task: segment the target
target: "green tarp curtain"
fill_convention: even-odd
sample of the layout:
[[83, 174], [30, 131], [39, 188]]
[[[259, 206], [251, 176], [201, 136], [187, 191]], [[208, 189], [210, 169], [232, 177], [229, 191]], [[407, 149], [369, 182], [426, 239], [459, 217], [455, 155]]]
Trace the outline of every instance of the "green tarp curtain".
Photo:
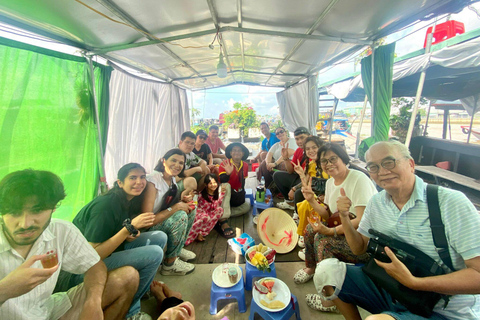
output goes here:
[[[89, 83], [88, 64], [84, 58], [64, 54], [36, 47], [6, 39], [0, 38], [0, 143], [2, 150], [0, 157], [0, 179], [10, 172], [29, 168], [52, 171], [61, 177], [65, 185], [67, 196], [56, 211], [54, 217], [71, 221], [80, 208], [96, 196], [98, 187], [98, 170], [97, 159], [99, 152], [92, 95]], [[108, 116], [108, 83], [112, 69], [95, 63], [96, 90], [99, 104], [101, 129], [105, 134], [103, 138], [105, 146], [107, 126], [105, 120]]]
[[[388, 139], [390, 126], [389, 123], [393, 81], [392, 78], [393, 74], [393, 70], [395, 43], [381, 46], [374, 51], [374, 104], [372, 107], [372, 136], [362, 141], [359, 148], [359, 157], [364, 160], [364, 155], [370, 146], [379, 141], [384, 141]], [[362, 59], [361, 64], [361, 75], [364, 88], [371, 105], [372, 97], [371, 98], [372, 78], [372, 55]]]

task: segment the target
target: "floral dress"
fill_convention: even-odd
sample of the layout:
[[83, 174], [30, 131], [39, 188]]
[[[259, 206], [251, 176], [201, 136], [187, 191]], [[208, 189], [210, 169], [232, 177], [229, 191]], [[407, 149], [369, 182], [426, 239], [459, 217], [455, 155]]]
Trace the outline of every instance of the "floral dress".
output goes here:
[[222, 189], [217, 200], [214, 200], [212, 195], [208, 195], [210, 202], [204, 199], [201, 193], [198, 198], [198, 204], [195, 219], [187, 239], [184, 245], [188, 245], [194, 241], [200, 233], [204, 237], [208, 235], [218, 221], [222, 216], [224, 212], [222, 206], [221, 208], [222, 201], [225, 195], [225, 191], [222, 187]]

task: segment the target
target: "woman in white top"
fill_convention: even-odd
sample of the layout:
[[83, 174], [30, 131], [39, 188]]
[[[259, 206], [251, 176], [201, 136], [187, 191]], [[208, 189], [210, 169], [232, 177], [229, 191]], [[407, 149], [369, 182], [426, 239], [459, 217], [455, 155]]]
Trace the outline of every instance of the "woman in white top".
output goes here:
[[[155, 212], [154, 226], [150, 228], [150, 231], [159, 230], [164, 232], [168, 235], [167, 248], [161, 274], [164, 275], [184, 275], [193, 272], [195, 266], [185, 261], [196, 259], [196, 254], [183, 248], [195, 218], [196, 209], [192, 199], [192, 195], [181, 195], [177, 186], [176, 177], [183, 177], [184, 173], [186, 157], [180, 149], [176, 148], [168, 151], [158, 162], [153, 173], [148, 174], [146, 178], [148, 182], [145, 192], [142, 210], [149, 210], [144, 212]], [[185, 179], [184, 184], [189, 185], [188, 179], [195, 179], [190, 177]]]
[[288, 153], [288, 158], [291, 160], [296, 149], [297, 145], [294, 138], [289, 138], [288, 133], [283, 127], [279, 127], [275, 129], [275, 135], [281, 141], [276, 143], [272, 146], [268, 152], [265, 160], [261, 164], [257, 176], [257, 178], [260, 182], [262, 175], [265, 179], [265, 183], [267, 188], [272, 183], [274, 170], [279, 170], [286, 171], [284, 160], [282, 156], [282, 149], [287, 149]]

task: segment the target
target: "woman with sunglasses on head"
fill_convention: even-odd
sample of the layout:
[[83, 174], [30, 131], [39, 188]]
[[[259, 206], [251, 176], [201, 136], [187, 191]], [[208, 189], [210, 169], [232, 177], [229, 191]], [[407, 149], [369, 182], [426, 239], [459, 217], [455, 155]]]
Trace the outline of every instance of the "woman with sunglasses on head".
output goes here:
[[268, 152], [265, 160], [261, 164], [257, 176], [257, 178], [260, 182], [262, 175], [265, 179], [265, 186], [267, 189], [272, 182], [274, 170], [278, 170], [287, 171], [284, 162], [285, 160], [282, 155], [282, 149], [287, 149], [288, 155], [288, 159], [292, 159], [294, 153], [297, 148], [297, 145], [294, 138], [289, 138], [288, 133], [283, 127], [279, 127], [275, 129], [275, 135], [281, 141], [276, 143], [272, 146]]
[[[138, 288], [126, 319], [152, 319], [140, 310], [140, 299], [147, 292], [162, 261], [164, 253], [164, 248], [167, 242], [167, 235], [163, 232], [142, 232], [138, 230], [151, 227], [155, 217], [151, 211], [139, 214], [147, 182], [145, 169], [139, 164], [130, 162], [119, 169], [114, 187], [105, 194], [97, 197], [79, 211], [73, 222], [97, 252], [110, 271], [125, 266], [131, 266], [138, 271], [140, 279]], [[62, 287], [58, 287], [59, 291], [65, 290], [64, 285], [69, 287], [77, 285], [83, 281], [83, 275], [73, 275], [65, 272], [58, 280]]]
[[[369, 257], [365, 254], [359, 257], [353, 254], [345, 238], [342, 224], [330, 227], [324, 221], [328, 221], [331, 215], [337, 211], [337, 199], [342, 195], [347, 195], [352, 201], [350, 212], [353, 219], [352, 224], [357, 228], [367, 204], [370, 199], [377, 191], [372, 181], [362, 172], [348, 168], [350, 157], [340, 145], [328, 143], [319, 149], [318, 154], [322, 170], [331, 177], [326, 183], [324, 203], [328, 206], [323, 206], [316, 201], [316, 196], [311, 187], [311, 177], [306, 186], [302, 186], [302, 193], [318, 216], [313, 215], [313, 219], [308, 219], [309, 223], [305, 229], [304, 237], [305, 247], [305, 258], [306, 268], [299, 270], [294, 277], [294, 281], [298, 284], [305, 283], [314, 277], [317, 263], [328, 258], [336, 258], [344, 262], [355, 263], [366, 262]], [[318, 311], [337, 312], [336, 306], [330, 301], [323, 301], [319, 294], [307, 294], [306, 298], [308, 306]]]
[[144, 200], [142, 206], [142, 210], [155, 213], [153, 224], [149, 231], [157, 230], [165, 232], [168, 236], [167, 248], [161, 272], [162, 275], [185, 275], [194, 271], [195, 267], [193, 264], [186, 262], [197, 258], [194, 253], [183, 248], [188, 235], [195, 219], [195, 214], [196, 210], [193, 201], [193, 192], [196, 188], [195, 179], [191, 177], [185, 178], [184, 183], [186, 191], [181, 194], [177, 186], [176, 177], [183, 177], [184, 173], [186, 156], [179, 148], [175, 148], [168, 151], [158, 162], [153, 173], [147, 175], [147, 185]]

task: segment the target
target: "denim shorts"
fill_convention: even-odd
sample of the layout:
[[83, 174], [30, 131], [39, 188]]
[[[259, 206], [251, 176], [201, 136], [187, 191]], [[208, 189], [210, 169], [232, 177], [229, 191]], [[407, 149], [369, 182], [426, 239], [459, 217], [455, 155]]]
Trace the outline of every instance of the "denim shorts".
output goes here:
[[[390, 316], [397, 320], [422, 320], [427, 318], [414, 314], [409, 311], [401, 304], [397, 302], [384, 290], [376, 286], [373, 282], [362, 270], [360, 266], [355, 266], [347, 265], [347, 271], [342, 288], [338, 296], [342, 301], [359, 306], [373, 314], [385, 314]], [[445, 317], [437, 313], [433, 313], [429, 319], [438, 320], [448, 320]]]

